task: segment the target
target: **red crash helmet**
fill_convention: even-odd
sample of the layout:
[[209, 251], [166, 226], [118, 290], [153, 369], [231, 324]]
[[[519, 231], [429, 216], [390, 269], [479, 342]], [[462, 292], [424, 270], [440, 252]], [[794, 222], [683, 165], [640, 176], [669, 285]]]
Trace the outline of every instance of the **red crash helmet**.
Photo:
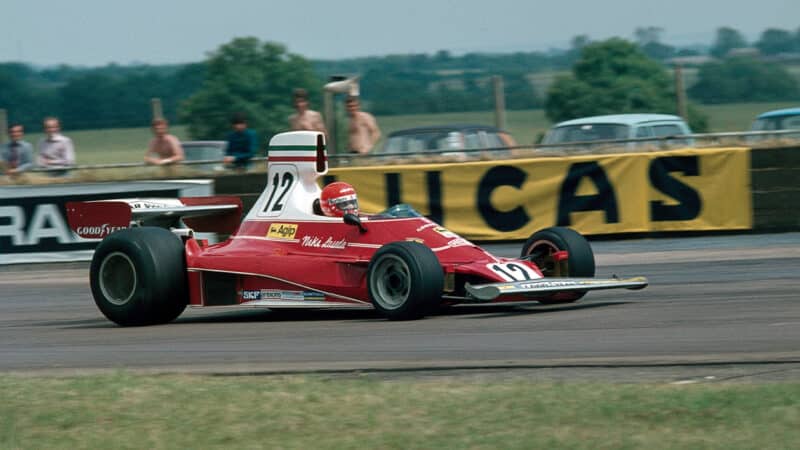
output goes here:
[[324, 187], [320, 196], [320, 206], [324, 215], [332, 217], [341, 217], [346, 213], [358, 215], [358, 205], [357, 196], [355, 190], [350, 184], [343, 182], [334, 182]]

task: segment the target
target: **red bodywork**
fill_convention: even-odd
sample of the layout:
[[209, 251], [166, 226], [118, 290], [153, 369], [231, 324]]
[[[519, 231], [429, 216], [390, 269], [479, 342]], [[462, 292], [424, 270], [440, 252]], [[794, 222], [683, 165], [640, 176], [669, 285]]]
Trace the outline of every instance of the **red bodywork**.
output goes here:
[[[479, 247], [425, 218], [381, 218], [361, 217], [367, 232], [361, 232], [358, 227], [346, 224], [342, 220], [298, 221], [245, 220], [235, 235], [223, 243], [203, 247], [196, 239], [186, 241], [186, 259], [189, 276], [190, 304], [197, 306], [213, 306], [246, 304], [270, 306], [322, 306], [321, 300], [332, 306], [370, 306], [367, 288], [367, 269], [372, 255], [384, 244], [396, 241], [410, 240], [422, 243], [432, 249], [442, 265], [446, 278], [444, 296], [454, 303], [464, 299], [464, 283], [485, 283], [509, 281], [514, 278], [503, 278], [503, 269], [522, 279], [536, 279], [542, 276], [538, 268], [530, 262], [496, 257]], [[520, 296], [497, 298], [497, 302], [530, 301], [535, 299]]]

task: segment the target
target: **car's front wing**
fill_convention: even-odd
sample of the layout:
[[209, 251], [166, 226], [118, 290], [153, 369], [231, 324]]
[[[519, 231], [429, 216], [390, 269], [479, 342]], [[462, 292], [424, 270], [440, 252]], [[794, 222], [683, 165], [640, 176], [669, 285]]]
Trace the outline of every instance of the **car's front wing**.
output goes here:
[[502, 296], [519, 296], [534, 297], [563, 292], [583, 292], [591, 290], [613, 289], [618, 288], [635, 289], [641, 289], [647, 286], [648, 282], [644, 276], [623, 279], [615, 278], [608, 279], [586, 278], [546, 278], [534, 280], [492, 283], [476, 285], [466, 284], [465, 288], [468, 295], [475, 300], [488, 302]]

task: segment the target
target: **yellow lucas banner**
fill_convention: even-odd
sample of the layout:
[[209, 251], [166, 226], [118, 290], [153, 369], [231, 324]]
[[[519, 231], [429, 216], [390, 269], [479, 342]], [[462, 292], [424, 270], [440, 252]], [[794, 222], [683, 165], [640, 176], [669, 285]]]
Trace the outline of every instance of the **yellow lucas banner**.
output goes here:
[[658, 152], [556, 157], [480, 162], [348, 168], [332, 169], [331, 176], [354, 185], [358, 193], [361, 210], [368, 213], [377, 212], [397, 203], [406, 203], [453, 231], [471, 239], [482, 240], [525, 239], [536, 230], [551, 226], [569, 226], [587, 235], [640, 232], [749, 229], [753, 226], [750, 184], [750, 151], [744, 148], [692, 149]]

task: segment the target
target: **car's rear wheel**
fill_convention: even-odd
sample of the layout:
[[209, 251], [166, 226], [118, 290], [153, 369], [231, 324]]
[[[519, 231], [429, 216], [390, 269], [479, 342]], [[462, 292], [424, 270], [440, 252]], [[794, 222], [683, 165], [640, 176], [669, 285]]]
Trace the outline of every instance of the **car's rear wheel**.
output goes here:
[[103, 240], [97, 247], [91, 264], [90, 283], [95, 302], [102, 313], [110, 320], [120, 325], [127, 326], [158, 324], [172, 321], [184, 310], [188, 302], [184, 250], [181, 240], [167, 230], [153, 227], [142, 227], [122, 230], [114, 233]]
[[[563, 277], [586, 278], [595, 276], [595, 262], [593, 252], [589, 243], [581, 234], [569, 228], [563, 227], [551, 227], [537, 231], [531, 235], [522, 248], [521, 257], [528, 259], [535, 263], [545, 277]], [[543, 303], [563, 303], [577, 300], [585, 295], [584, 291], [578, 297], [567, 300], [541, 301]], [[565, 251], [569, 254], [566, 262], [557, 260], [556, 252]]]
[[435, 309], [441, 301], [444, 281], [443, 270], [435, 254], [427, 247], [419, 243], [402, 241], [386, 244], [378, 250], [370, 261], [367, 278], [369, 297], [374, 307], [390, 320], [407, 320], [421, 318]]

